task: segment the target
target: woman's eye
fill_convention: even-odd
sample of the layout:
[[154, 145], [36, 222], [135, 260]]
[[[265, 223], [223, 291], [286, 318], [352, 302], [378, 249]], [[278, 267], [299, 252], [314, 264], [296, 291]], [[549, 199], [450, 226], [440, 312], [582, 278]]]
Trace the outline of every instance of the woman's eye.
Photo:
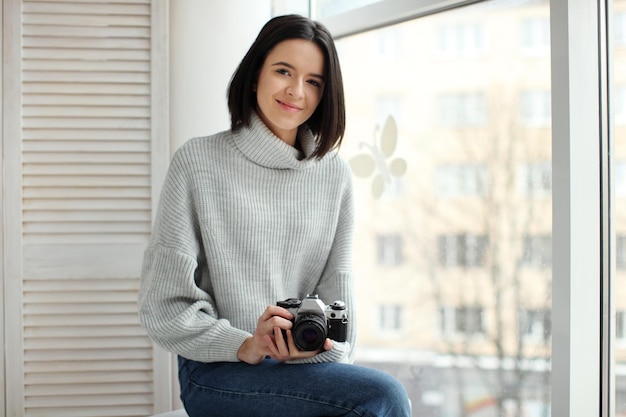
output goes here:
[[321, 83], [318, 81], [314, 80], [310, 80], [309, 83], [315, 87], [319, 88], [321, 87]]
[[289, 75], [289, 71], [286, 69], [277, 69], [276, 72], [283, 75]]

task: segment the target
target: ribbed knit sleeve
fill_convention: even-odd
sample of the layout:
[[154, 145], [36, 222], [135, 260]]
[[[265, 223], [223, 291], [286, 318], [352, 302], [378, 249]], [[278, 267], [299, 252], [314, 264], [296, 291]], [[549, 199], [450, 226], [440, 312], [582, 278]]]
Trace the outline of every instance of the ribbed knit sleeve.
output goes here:
[[174, 156], [164, 184], [151, 242], [144, 255], [139, 301], [139, 312], [141, 323], [153, 340], [164, 349], [194, 360], [204, 362], [227, 361], [238, 361], [237, 351], [243, 340], [251, 334], [233, 327], [227, 320], [219, 319], [212, 299], [208, 293], [197, 286], [196, 279], [199, 270], [207, 265], [199, 265], [204, 256], [197, 215], [193, 199], [189, 174], [194, 169], [185, 165], [190, 160], [186, 155], [189, 149], [182, 149]]

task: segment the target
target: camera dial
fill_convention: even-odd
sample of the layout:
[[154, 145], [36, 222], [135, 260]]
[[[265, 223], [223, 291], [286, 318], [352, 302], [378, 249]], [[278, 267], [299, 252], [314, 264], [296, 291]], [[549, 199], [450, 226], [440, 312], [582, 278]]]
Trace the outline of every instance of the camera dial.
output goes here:
[[302, 301], [296, 298], [290, 298], [285, 300], [277, 302], [277, 305], [284, 308], [288, 309], [293, 308], [298, 308], [302, 305]]

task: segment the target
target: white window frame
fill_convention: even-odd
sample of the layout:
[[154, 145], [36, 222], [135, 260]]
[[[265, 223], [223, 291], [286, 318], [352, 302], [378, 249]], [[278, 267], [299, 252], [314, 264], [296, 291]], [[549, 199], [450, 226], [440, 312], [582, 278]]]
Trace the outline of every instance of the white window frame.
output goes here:
[[[552, 83], [553, 215], [552, 398], [551, 415], [557, 417], [614, 416], [614, 376], [612, 356], [615, 330], [609, 319], [614, 312], [610, 291], [614, 268], [611, 219], [614, 206], [608, 188], [609, 164], [608, 115], [608, 79], [606, 25], [608, 13], [604, 2], [589, 0], [550, 0], [551, 62]], [[477, 1], [429, 0], [386, 0], [321, 20], [337, 38], [439, 12]]]

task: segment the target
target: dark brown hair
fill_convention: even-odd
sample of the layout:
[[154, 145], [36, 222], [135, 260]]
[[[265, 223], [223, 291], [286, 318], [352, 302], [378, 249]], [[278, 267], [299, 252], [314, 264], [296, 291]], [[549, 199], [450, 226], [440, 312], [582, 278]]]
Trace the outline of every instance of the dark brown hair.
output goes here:
[[253, 88], [264, 61], [276, 44], [289, 39], [302, 39], [313, 42], [322, 50], [325, 58], [324, 73], [325, 85], [322, 97], [315, 111], [306, 123], [316, 137], [317, 143], [316, 149], [310, 157], [321, 158], [332, 149], [338, 148], [342, 141], [345, 129], [345, 106], [342, 76], [337, 52], [330, 32], [320, 23], [299, 15], [286, 15], [273, 18], [265, 24], [233, 75], [228, 90], [228, 103], [231, 119], [231, 129], [235, 131], [243, 126], [249, 126], [251, 116], [257, 105], [256, 98]]

